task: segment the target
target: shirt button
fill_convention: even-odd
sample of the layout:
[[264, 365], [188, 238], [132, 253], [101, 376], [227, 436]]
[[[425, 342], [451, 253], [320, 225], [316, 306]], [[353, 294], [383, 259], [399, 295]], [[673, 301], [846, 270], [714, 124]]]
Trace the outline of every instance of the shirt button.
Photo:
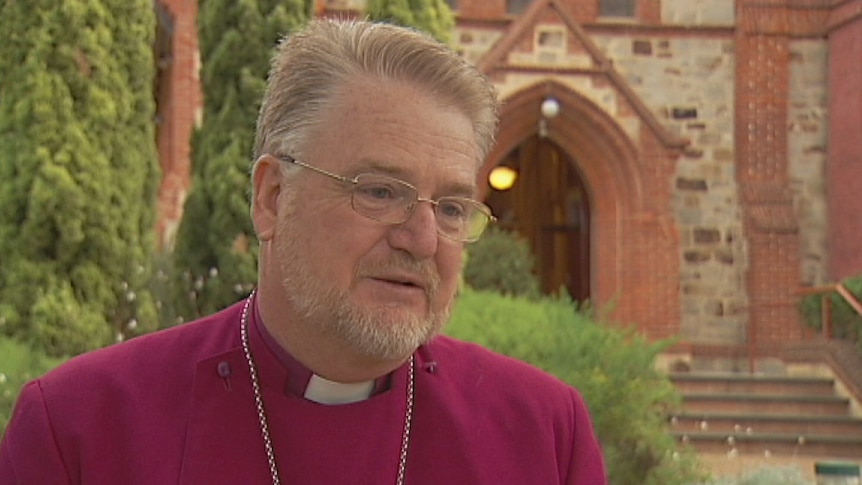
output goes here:
[[231, 365], [227, 362], [223, 361], [217, 364], [217, 369], [218, 375], [223, 378], [226, 378], [230, 376], [232, 372]]

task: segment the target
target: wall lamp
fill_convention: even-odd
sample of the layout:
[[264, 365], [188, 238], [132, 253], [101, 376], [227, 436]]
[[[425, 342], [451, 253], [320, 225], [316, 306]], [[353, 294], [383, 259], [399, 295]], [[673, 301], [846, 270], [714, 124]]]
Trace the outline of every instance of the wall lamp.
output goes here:
[[560, 106], [558, 101], [555, 98], [549, 97], [543, 100], [540, 106], [541, 117], [539, 121], [538, 132], [540, 138], [546, 138], [548, 134], [547, 124], [549, 120], [557, 116], [560, 111]]

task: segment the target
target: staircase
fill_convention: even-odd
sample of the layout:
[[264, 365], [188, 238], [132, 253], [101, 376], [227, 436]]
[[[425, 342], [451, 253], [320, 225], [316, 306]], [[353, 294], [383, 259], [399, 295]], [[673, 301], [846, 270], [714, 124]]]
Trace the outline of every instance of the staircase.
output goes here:
[[819, 377], [800, 377], [690, 372], [670, 374], [670, 379], [682, 396], [682, 410], [670, 418], [672, 434], [681, 442], [689, 444], [699, 453], [720, 453], [768, 456], [823, 456], [839, 459], [862, 459], [862, 419], [852, 416], [849, 399], [837, 395], [833, 378]]

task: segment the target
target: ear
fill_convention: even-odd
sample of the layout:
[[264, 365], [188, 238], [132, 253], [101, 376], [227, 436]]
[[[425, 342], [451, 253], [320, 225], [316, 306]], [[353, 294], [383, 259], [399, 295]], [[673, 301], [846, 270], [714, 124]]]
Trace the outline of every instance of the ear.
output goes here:
[[253, 197], [252, 220], [256, 235], [260, 241], [269, 241], [275, 233], [278, 215], [278, 199], [282, 186], [282, 177], [280, 167], [280, 161], [271, 155], [263, 155], [257, 160], [252, 177], [253, 181]]

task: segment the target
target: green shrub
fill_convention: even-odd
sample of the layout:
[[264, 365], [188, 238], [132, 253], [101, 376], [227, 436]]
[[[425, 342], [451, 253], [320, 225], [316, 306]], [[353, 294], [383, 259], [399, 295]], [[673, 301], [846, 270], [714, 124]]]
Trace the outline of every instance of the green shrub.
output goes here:
[[13, 407], [22, 386], [28, 381], [43, 374], [60, 363], [62, 359], [47, 358], [43, 353], [34, 350], [29, 346], [6, 337], [0, 337], [0, 436], [4, 432], [12, 413]]
[[457, 338], [478, 343], [486, 347], [537, 366], [579, 389], [587, 404], [604, 451], [611, 482], [617, 485], [668, 485], [690, 483], [699, 478], [691, 452], [678, 452], [674, 441], [667, 431], [666, 417], [680, 402], [668, 378], [655, 370], [654, 359], [666, 346], [667, 342], [649, 343], [632, 329], [619, 329], [597, 322], [590, 313], [578, 310], [565, 296], [532, 300], [467, 289], [463, 290], [446, 333]]
[[178, 319], [186, 321], [216, 312], [240, 300], [257, 279], [258, 244], [249, 215], [249, 172], [255, 136], [255, 124], [265, 88], [273, 47], [285, 34], [293, 31], [306, 22], [310, 13], [308, 0], [247, 0], [243, 1], [200, 1], [197, 19], [204, 118], [201, 126], [192, 135], [192, 178], [173, 252], [175, 268], [173, 287], [176, 292], [171, 303]]
[[535, 261], [528, 244], [515, 233], [491, 226], [480, 240], [467, 247], [467, 257], [463, 272], [464, 282], [472, 288], [478, 290], [494, 291], [505, 295], [522, 296], [533, 298], [540, 296], [540, 284], [534, 273]]
[[0, 265], [0, 333], [23, 340], [32, 340], [50, 355], [60, 356], [80, 353], [112, 343], [125, 325], [155, 326], [153, 308], [144, 286], [149, 273], [156, 214], [156, 196], [160, 178], [154, 118], [156, 114], [153, 87], [156, 70], [153, 48], [155, 29], [154, 1], [146, 0], [52, 0], [0, 3], [0, 30], [4, 38], [0, 55]]
[[[837, 292], [832, 291], [827, 294], [831, 302], [832, 320], [832, 335], [837, 338], [847, 339], [856, 341], [861, 353], [862, 351], [862, 318]], [[819, 330], [822, 329], [822, 294], [811, 294], [802, 298], [800, 302], [799, 307], [803, 322], [808, 326]], [[841, 282], [856, 299], [862, 301], [862, 274], [845, 279]]]

